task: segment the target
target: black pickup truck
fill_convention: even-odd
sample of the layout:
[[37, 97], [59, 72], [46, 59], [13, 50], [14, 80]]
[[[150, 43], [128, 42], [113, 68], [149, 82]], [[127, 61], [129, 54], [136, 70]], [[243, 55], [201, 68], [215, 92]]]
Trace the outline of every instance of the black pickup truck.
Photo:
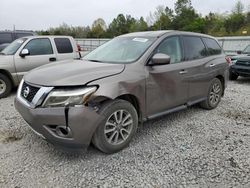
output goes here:
[[250, 45], [249, 45], [242, 51], [237, 51], [237, 52], [239, 55], [231, 57], [232, 63], [231, 67], [230, 65], [230, 70], [229, 79], [231, 80], [235, 80], [239, 77], [238, 76], [246, 77], [250, 77]]

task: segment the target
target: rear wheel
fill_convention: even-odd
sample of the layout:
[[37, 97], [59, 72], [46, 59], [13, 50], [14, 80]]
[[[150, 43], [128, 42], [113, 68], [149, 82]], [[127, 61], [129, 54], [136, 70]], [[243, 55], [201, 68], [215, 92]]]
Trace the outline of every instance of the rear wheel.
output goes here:
[[216, 108], [221, 100], [221, 98], [223, 91], [223, 87], [221, 82], [218, 78], [214, 78], [211, 83], [209, 89], [208, 93], [207, 98], [206, 100], [200, 103], [200, 105], [202, 108], [210, 110]]
[[229, 75], [229, 79], [232, 80], [237, 80], [238, 76], [238, 75], [232, 72], [230, 72]]
[[100, 112], [105, 118], [99, 125], [93, 137], [92, 142], [97, 148], [105, 153], [114, 153], [119, 151], [126, 147], [129, 143], [134, 135], [137, 129], [138, 123], [138, 116], [136, 111], [133, 105], [127, 101], [121, 100], [113, 100], [115, 101], [108, 102], [101, 108]]
[[2, 98], [7, 97], [10, 93], [12, 88], [12, 84], [9, 78], [3, 74], [0, 74], [0, 98]]

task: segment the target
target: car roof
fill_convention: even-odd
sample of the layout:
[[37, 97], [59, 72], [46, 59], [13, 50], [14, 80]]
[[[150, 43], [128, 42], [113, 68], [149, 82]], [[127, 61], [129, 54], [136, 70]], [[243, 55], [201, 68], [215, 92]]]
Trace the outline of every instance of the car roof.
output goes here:
[[135, 32], [122, 35], [120, 36], [125, 37], [158, 37], [170, 32], [172, 31], [170, 30], [162, 30], [160, 31], [151, 31], [139, 32]]
[[123, 37], [158, 37], [158, 38], [164, 35], [185, 35], [196, 36], [212, 38], [214, 37], [207, 35], [199, 33], [191, 32], [180, 31], [174, 30], [161, 30], [159, 31], [152, 31], [138, 32], [130, 33], [122, 35], [120, 36]]
[[67, 36], [59, 35], [61, 36], [56, 35], [58, 36], [52, 35], [37, 35], [35, 36], [26, 36], [21, 38], [25, 38], [29, 39], [38, 38], [53, 38], [51, 39], [56, 38], [72, 38], [72, 36]]

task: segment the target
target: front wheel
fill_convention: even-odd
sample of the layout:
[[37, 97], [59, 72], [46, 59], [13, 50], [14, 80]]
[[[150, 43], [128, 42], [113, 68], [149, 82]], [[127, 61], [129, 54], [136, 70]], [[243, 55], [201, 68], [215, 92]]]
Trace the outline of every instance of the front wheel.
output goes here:
[[110, 101], [104, 104], [99, 113], [105, 117], [103, 121], [99, 125], [93, 137], [92, 142], [97, 148], [105, 153], [114, 153], [119, 151], [126, 147], [130, 142], [134, 135], [137, 129], [138, 123], [138, 116], [136, 111], [133, 105], [127, 101], [121, 100], [113, 100], [115, 101]]
[[232, 80], [237, 80], [238, 76], [238, 75], [232, 72], [230, 72], [229, 75], [229, 79]]
[[218, 78], [214, 78], [211, 82], [208, 93], [206, 100], [200, 103], [200, 105], [202, 108], [210, 110], [216, 108], [221, 100], [221, 98], [223, 91], [223, 87], [221, 82]]

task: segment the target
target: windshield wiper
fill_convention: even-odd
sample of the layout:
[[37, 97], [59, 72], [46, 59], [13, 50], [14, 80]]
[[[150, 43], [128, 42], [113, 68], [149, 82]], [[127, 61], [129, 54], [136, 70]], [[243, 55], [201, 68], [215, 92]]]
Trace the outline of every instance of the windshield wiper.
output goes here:
[[0, 55], [7, 55], [5, 53], [1, 52], [0, 51]]
[[103, 61], [97, 60], [86, 59], [87, 61], [96, 62], [101, 62]]

